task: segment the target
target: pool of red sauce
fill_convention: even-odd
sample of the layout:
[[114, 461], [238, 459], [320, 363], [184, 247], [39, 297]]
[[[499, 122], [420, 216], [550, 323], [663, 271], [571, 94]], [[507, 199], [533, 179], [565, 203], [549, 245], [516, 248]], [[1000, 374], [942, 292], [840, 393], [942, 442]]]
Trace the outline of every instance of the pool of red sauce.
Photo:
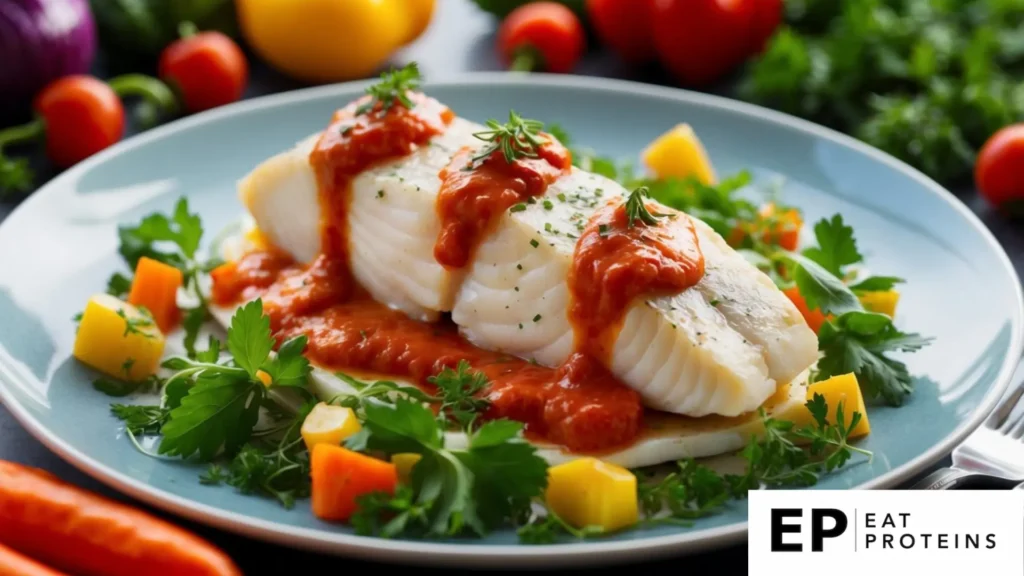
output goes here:
[[517, 204], [544, 194], [549, 184], [571, 169], [571, 156], [568, 150], [555, 139], [542, 135], [548, 141], [537, 150], [537, 158], [521, 158], [509, 163], [500, 151], [496, 151], [472, 168], [474, 151], [466, 147], [455, 154], [450, 162], [439, 174], [442, 184], [438, 194], [437, 207], [441, 228], [434, 250], [436, 262], [450, 268], [461, 268], [471, 260], [475, 249], [488, 230], [503, 212]]
[[306, 355], [319, 367], [409, 379], [430, 390], [427, 378], [464, 360], [491, 380], [484, 396], [492, 403], [484, 418], [505, 417], [525, 423], [528, 435], [581, 452], [602, 452], [629, 444], [641, 432], [642, 408], [637, 394], [617, 381], [597, 362], [585, 354], [574, 354], [563, 366], [553, 369], [475, 347], [459, 335], [456, 326], [450, 322], [422, 323], [372, 300], [344, 274], [344, 268], [337, 259], [322, 255], [309, 266], [295, 265], [288, 256], [271, 251], [255, 251], [214, 271], [213, 300], [224, 306], [261, 296], [277, 342], [302, 334], [308, 337]]
[[652, 226], [636, 221], [632, 227], [628, 225], [624, 200], [616, 199], [599, 209], [593, 214], [577, 242], [568, 279], [571, 302], [568, 313], [575, 330], [577, 350], [598, 359], [608, 366], [615, 339], [628, 307], [636, 298], [678, 293], [698, 283], [704, 275], [704, 261], [692, 221], [686, 215], [659, 206], [656, 210], [669, 211]]

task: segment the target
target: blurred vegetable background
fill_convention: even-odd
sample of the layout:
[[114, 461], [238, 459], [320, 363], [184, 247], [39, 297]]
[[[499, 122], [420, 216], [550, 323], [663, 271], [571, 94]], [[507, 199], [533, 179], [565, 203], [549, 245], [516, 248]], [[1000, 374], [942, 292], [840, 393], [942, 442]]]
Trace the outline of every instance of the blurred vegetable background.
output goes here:
[[238, 28], [234, 0], [89, 0], [94, 13], [102, 47], [109, 53], [116, 53], [120, 59], [136, 63], [151, 63], [157, 59], [165, 47], [179, 37], [179, 27], [182, 22], [191, 22], [197, 29], [219, 31], [231, 37], [238, 38]]
[[[1024, 122], [1024, 0], [547, 0], [447, 0], [463, 2], [493, 17], [493, 36], [475, 61], [521, 72], [586, 73], [588, 59], [616, 60], [629, 78], [718, 93], [777, 109], [846, 132], [903, 160], [950, 188], [973, 183], [991, 204], [1009, 209], [1024, 200], [1024, 183], [1015, 168], [1024, 149], [1024, 129], [1008, 129]], [[0, 4], [0, 30], [14, 30], [13, 41], [0, 42], [0, 59], [15, 63], [0, 69], [0, 110], [29, 106], [50, 83], [63, 76], [89, 73], [98, 43], [107, 71], [134, 77], [136, 82], [120, 82], [119, 98], [143, 96], [126, 117], [146, 120], [141, 126], [226, 104], [244, 97], [253, 61], [293, 81], [293, 87], [375, 77], [426, 32], [439, 8], [436, 0], [11, 0]], [[34, 127], [0, 133], [0, 194], [27, 191], [33, 182], [9, 151], [26, 142], [43, 141], [40, 107], [36, 101]], [[173, 102], [155, 95], [162, 90], [139, 82], [142, 77], [159, 79], [173, 95]], [[88, 150], [115, 143], [95, 138]], [[76, 154], [54, 163], [61, 168]]]

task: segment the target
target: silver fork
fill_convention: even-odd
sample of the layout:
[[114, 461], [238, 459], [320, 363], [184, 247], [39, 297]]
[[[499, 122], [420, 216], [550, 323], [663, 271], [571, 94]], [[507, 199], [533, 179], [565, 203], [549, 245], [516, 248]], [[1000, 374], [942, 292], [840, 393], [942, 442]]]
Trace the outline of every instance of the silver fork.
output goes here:
[[1024, 409], [1015, 412], [1024, 393], [1024, 383], [1018, 383], [1013, 391], [1003, 398], [983, 425], [973, 432], [952, 451], [952, 466], [937, 470], [914, 485], [911, 489], [922, 490], [945, 490], [980, 481], [985, 481], [1008, 488], [1015, 485], [1020, 489], [1024, 488]]

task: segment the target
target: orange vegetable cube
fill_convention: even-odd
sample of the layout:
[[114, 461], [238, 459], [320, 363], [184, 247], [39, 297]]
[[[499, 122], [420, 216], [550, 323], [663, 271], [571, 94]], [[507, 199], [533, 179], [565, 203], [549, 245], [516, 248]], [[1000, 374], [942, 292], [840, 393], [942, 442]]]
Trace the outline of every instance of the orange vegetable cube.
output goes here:
[[177, 304], [177, 292], [183, 281], [182, 271], [174, 267], [146, 257], [141, 257], [138, 262], [128, 299], [129, 303], [137, 307], [144, 307], [149, 310], [159, 329], [166, 334], [175, 327], [179, 319], [179, 310]]
[[796, 286], [783, 290], [784, 294], [790, 299], [800, 312], [811, 329], [817, 334], [821, 326], [825, 322], [826, 317], [820, 309], [811, 310]]
[[394, 494], [398, 481], [396, 465], [332, 444], [320, 443], [314, 446], [311, 457], [311, 492], [312, 510], [315, 516], [325, 521], [347, 521], [357, 509], [356, 498], [370, 493], [379, 491]]

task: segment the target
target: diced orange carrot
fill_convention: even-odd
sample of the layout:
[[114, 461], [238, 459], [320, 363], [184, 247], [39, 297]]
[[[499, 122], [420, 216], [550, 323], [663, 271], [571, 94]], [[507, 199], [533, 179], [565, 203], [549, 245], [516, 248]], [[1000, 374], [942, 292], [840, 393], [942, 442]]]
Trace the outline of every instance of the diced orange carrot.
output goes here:
[[174, 267], [146, 257], [141, 257], [138, 262], [128, 299], [128, 303], [138, 306], [143, 306], [148, 309], [157, 325], [165, 334], [174, 328], [179, 319], [179, 310], [177, 304], [177, 292], [183, 281], [183, 276], [180, 270]]
[[314, 515], [323, 520], [334, 521], [347, 521], [357, 508], [356, 499], [360, 496], [374, 492], [381, 491], [393, 494], [398, 482], [397, 470], [395, 465], [336, 445], [321, 443], [314, 446], [311, 457], [312, 509]]
[[821, 326], [825, 322], [826, 317], [820, 309], [811, 310], [796, 286], [784, 289], [784, 294], [790, 299], [800, 312], [811, 329], [817, 334]]

